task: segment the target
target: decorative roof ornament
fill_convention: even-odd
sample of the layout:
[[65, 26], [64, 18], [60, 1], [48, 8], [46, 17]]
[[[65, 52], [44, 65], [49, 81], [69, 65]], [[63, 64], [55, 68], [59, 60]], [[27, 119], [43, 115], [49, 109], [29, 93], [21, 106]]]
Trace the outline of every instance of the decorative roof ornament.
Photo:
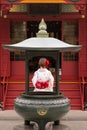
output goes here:
[[42, 19], [39, 25], [39, 30], [37, 34], [36, 32], [36, 36], [39, 37], [49, 37], [49, 33], [47, 33], [46, 28], [47, 30], [47, 26], [43, 18]]

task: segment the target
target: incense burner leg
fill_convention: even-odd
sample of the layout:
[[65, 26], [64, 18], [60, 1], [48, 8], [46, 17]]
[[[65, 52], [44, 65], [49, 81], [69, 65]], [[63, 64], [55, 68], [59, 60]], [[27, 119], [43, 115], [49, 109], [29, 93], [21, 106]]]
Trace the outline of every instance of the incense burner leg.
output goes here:
[[60, 124], [60, 120], [56, 120], [55, 122], [54, 120], [54, 125], [59, 125]]
[[37, 123], [39, 127], [39, 130], [45, 130], [45, 129], [47, 122], [44, 120], [39, 120]]
[[24, 123], [26, 125], [30, 125], [30, 121], [29, 120], [25, 120]]

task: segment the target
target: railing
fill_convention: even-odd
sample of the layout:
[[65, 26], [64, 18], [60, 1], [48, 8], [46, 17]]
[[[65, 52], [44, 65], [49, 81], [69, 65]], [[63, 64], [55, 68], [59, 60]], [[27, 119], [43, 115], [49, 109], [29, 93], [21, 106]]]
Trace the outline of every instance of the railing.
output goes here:
[[[79, 84], [80, 85], [80, 89], [81, 101], [81, 107], [83, 111], [84, 109], [84, 88], [85, 84], [87, 84], [87, 81], [86, 83], [83, 77], [82, 76], [81, 81], [76, 81], [78, 82], [74, 81], [76, 82], [72, 81], [74, 82], [62, 81], [60, 81], [59, 84]], [[4, 77], [3, 81], [0, 82], [3, 84], [5, 91], [3, 91], [4, 96], [3, 101], [3, 103], [4, 105], [5, 104], [7, 92], [8, 88], [8, 84], [25, 84], [25, 81], [8, 81], [8, 78], [6, 77]], [[3, 109], [4, 111], [5, 106], [3, 105]], [[32, 84], [32, 82], [29, 83]]]
[[4, 77], [3, 80], [2, 84], [3, 86], [3, 103], [2, 110], [4, 110], [5, 106], [6, 98], [8, 87], [8, 77]]
[[3, 58], [4, 64], [3, 74], [1, 83], [3, 88], [3, 103], [2, 108], [4, 111], [5, 105], [4, 107], [5, 104], [7, 92], [8, 86], [8, 57], [5, 57], [10, 54], [6, 51], [5, 51], [1, 54], [3, 54]]
[[85, 84], [87, 84], [87, 82], [86, 82], [84, 77], [81, 77], [81, 83], [80, 87], [81, 99], [82, 106], [82, 110], [84, 110], [84, 96], [85, 88]]
[[[83, 82], [84, 81], [76, 81], [78, 82], [74, 81], [61, 81], [58, 83], [63, 84], [82, 84]], [[9, 84], [25, 84], [25, 81], [8, 81]], [[85, 82], [83, 83], [87, 84], [87, 82]], [[4, 82], [7, 83], [7, 81]], [[29, 83], [32, 84], [32, 82]], [[1, 82], [2, 84], [2, 81]]]

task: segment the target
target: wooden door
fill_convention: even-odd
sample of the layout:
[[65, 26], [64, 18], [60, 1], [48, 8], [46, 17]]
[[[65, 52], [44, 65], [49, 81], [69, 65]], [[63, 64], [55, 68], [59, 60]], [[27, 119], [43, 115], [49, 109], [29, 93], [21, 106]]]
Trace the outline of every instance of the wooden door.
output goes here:
[[[67, 77], [73, 79], [77, 79], [78, 77], [78, 52], [64, 52], [62, 55], [62, 73], [63, 79], [65, 76], [65, 78]], [[67, 43], [77, 45], [78, 43], [78, 22], [76, 21], [66, 21], [62, 23], [62, 40], [66, 42]]]

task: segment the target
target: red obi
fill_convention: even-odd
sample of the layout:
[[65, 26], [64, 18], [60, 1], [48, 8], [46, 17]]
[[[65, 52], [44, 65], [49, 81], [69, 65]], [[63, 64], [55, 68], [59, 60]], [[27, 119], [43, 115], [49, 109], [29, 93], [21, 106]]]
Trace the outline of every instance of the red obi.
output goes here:
[[37, 81], [36, 84], [36, 88], [40, 89], [44, 89], [48, 87], [49, 85], [49, 81], [43, 82]]

